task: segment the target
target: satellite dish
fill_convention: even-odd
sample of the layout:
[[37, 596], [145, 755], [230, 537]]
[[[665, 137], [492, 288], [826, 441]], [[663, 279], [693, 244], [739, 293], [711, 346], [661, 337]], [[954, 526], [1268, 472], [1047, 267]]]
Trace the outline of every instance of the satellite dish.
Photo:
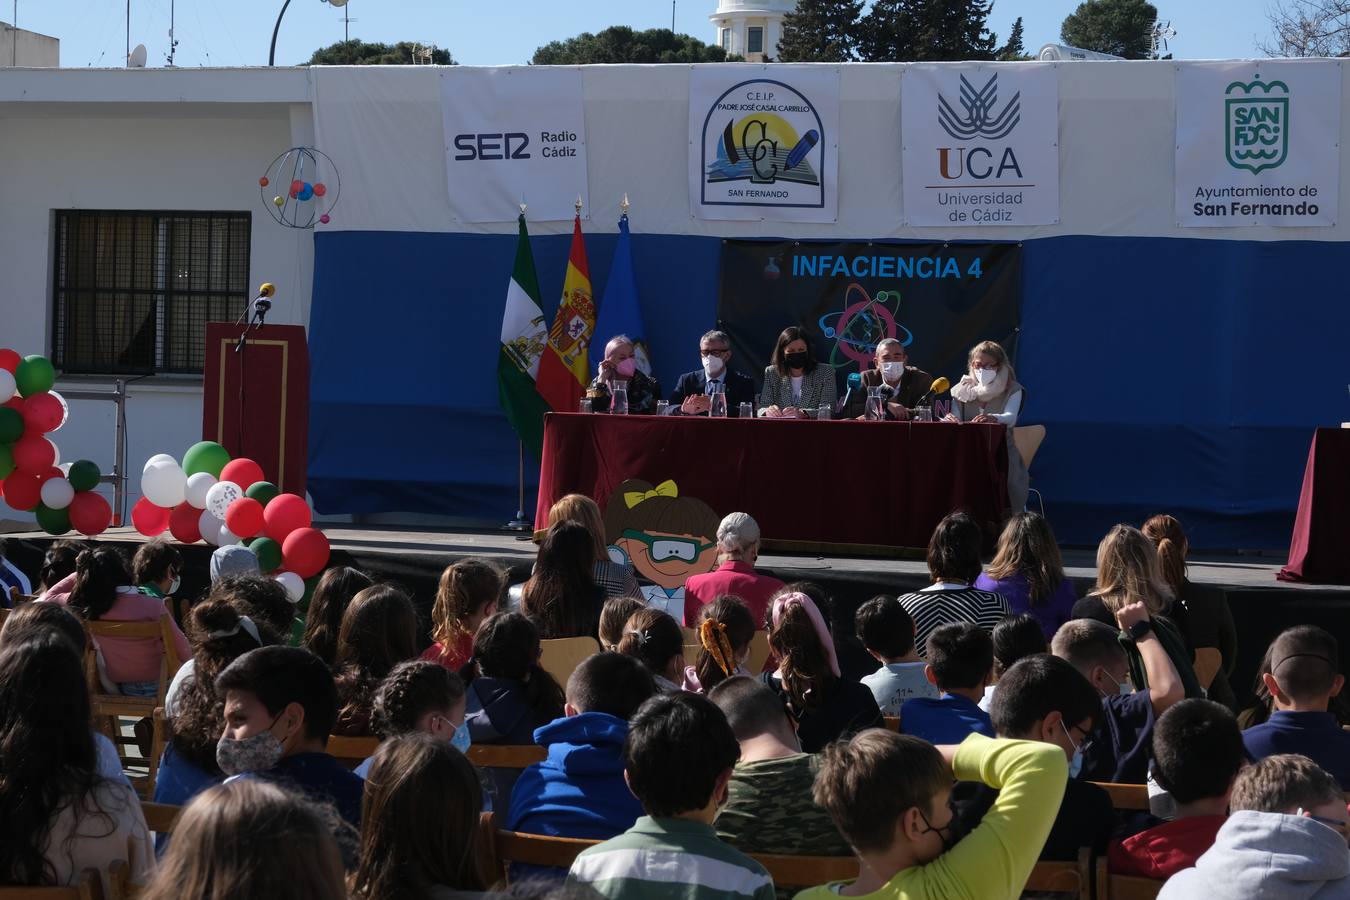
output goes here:
[[347, 4], [348, 0], [326, 0], [329, 4], [335, 7], [342, 7]]
[[131, 52], [128, 58], [127, 66], [130, 68], [144, 68], [147, 60], [147, 51], [144, 44], [138, 44]]

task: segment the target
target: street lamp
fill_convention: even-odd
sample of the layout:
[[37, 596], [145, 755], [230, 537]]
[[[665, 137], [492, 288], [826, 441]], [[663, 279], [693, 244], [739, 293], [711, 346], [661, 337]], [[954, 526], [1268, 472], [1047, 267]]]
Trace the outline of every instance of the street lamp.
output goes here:
[[[283, 17], [292, 0], [285, 0], [279, 14], [275, 24], [270, 46], [268, 66], [275, 66], [275, 56], [276, 44], [280, 26]], [[330, 5], [340, 8], [346, 5], [349, 0], [322, 0]]]

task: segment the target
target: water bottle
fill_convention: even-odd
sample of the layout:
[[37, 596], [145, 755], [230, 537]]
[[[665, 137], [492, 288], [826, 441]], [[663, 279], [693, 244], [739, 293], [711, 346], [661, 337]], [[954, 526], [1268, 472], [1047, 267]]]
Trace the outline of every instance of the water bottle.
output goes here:
[[627, 414], [629, 410], [627, 387], [625, 384], [616, 384], [611, 387], [611, 399], [610, 410], [611, 414]]
[[716, 418], [721, 417], [727, 417], [728, 413], [727, 404], [727, 400], [723, 384], [712, 385], [712, 392], [709, 396], [710, 404], [710, 417]]

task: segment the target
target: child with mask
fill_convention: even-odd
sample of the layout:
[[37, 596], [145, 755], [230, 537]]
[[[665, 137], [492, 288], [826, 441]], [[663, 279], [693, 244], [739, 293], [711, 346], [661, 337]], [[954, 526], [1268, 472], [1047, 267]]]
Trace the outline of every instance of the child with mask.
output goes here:
[[[373, 697], [372, 728], [383, 741], [398, 735], [421, 732], [446, 741], [463, 754], [467, 754], [472, 742], [469, 729], [465, 724], [466, 697], [464, 684], [459, 675], [434, 662], [427, 660], [415, 660], [398, 664], [380, 684]], [[362, 779], [367, 777], [374, 757], [362, 762], [353, 772]]]

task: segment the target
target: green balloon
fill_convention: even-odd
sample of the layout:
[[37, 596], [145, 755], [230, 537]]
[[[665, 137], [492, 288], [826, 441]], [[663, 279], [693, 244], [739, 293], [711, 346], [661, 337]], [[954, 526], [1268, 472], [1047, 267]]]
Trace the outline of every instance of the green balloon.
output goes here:
[[282, 549], [280, 543], [270, 538], [262, 537], [255, 540], [249, 547], [258, 557], [260, 565], [260, 570], [264, 573], [270, 573], [280, 567], [282, 562]]
[[39, 504], [35, 511], [37, 522], [45, 531], [52, 535], [63, 535], [70, 531], [71, 527], [68, 509], [52, 509], [43, 504]]
[[78, 460], [72, 464], [67, 479], [76, 492], [94, 490], [98, 485], [101, 478], [101, 470], [97, 464], [88, 460]]
[[55, 384], [55, 371], [50, 361], [41, 355], [31, 355], [24, 358], [18, 365], [15, 372], [15, 379], [19, 394], [25, 397], [50, 390]]
[[222, 469], [231, 459], [230, 455], [226, 449], [218, 443], [209, 441], [201, 441], [189, 448], [183, 456], [183, 471], [189, 476], [202, 472], [207, 473], [214, 477], [218, 478]]
[[0, 444], [0, 480], [7, 476], [14, 470], [14, 465], [11, 447], [6, 444]]
[[256, 500], [264, 507], [281, 492], [275, 484], [269, 482], [259, 481], [248, 487], [245, 491], [246, 496]]
[[11, 407], [0, 407], [0, 443], [11, 443], [19, 439], [24, 432], [25, 427], [21, 412]]

